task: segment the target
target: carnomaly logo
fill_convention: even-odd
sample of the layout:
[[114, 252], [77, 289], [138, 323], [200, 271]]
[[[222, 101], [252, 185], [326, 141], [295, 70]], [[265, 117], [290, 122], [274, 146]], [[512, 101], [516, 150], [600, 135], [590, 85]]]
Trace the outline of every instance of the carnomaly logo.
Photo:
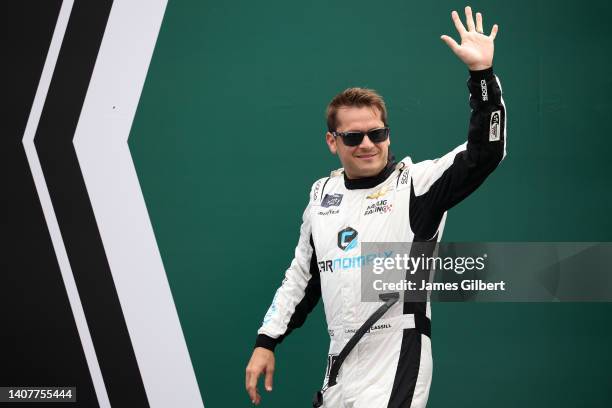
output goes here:
[[338, 247], [344, 251], [348, 251], [352, 249], [357, 245], [358, 241], [357, 237], [358, 233], [354, 228], [348, 227], [338, 232]]

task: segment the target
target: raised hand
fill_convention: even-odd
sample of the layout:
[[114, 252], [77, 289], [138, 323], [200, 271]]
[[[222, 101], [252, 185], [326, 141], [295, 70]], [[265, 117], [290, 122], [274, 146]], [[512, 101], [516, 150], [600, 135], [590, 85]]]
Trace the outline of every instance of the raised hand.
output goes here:
[[485, 35], [484, 33], [481, 13], [476, 13], [476, 25], [474, 22], [471, 7], [467, 6], [465, 10], [467, 29], [464, 26], [457, 12], [453, 10], [451, 14], [452, 19], [459, 34], [461, 39], [461, 46], [452, 38], [446, 35], [440, 37], [462, 61], [467, 65], [470, 70], [482, 70], [492, 66], [494, 50], [494, 40], [498, 31], [498, 25], [494, 23], [490, 35]]

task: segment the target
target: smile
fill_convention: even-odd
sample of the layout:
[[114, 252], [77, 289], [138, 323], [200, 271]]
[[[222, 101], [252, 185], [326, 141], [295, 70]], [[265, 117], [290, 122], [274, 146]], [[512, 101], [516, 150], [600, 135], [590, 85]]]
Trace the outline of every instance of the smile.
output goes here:
[[376, 153], [373, 153], [369, 154], [357, 155], [356, 157], [360, 159], [367, 159], [375, 157], [378, 154]]

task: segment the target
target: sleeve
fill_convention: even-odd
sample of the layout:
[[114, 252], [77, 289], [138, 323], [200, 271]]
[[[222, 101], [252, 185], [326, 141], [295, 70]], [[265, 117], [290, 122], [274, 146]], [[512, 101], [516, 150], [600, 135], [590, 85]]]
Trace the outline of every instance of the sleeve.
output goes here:
[[324, 178], [314, 184], [311, 193], [311, 199], [303, 214], [299, 240], [295, 252], [294, 257], [285, 273], [285, 276], [281, 285], [277, 290], [270, 306], [263, 320], [262, 325], [258, 331], [255, 347], [263, 347], [273, 351], [278, 344], [293, 330], [302, 326], [307, 316], [317, 304], [321, 296], [320, 278], [311, 230], [310, 210], [313, 199], [315, 200]]
[[492, 68], [479, 71], [471, 71], [467, 84], [470, 94], [469, 99], [471, 110], [467, 142], [440, 158], [417, 163], [410, 168], [411, 178], [410, 223], [415, 236], [427, 240], [435, 236], [440, 222], [445, 212], [460, 202], [479, 187], [505, 157], [506, 153], [506, 114], [501, 85]]

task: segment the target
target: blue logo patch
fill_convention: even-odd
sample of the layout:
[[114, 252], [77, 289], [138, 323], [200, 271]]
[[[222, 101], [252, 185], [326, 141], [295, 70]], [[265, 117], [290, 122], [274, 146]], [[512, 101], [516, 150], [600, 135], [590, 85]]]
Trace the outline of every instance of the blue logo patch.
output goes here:
[[338, 232], [338, 247], [344, 251], [348, 251], [356, 247], [358, 242], [357, 237], [358, 233], [354, 228], [348, 227]]
[[338, 206], [341, 204], [343, 196], [342, 194], [326, 194], [323, 199], [321, 205], [323, 207], [328, 208], [326, 207]]

